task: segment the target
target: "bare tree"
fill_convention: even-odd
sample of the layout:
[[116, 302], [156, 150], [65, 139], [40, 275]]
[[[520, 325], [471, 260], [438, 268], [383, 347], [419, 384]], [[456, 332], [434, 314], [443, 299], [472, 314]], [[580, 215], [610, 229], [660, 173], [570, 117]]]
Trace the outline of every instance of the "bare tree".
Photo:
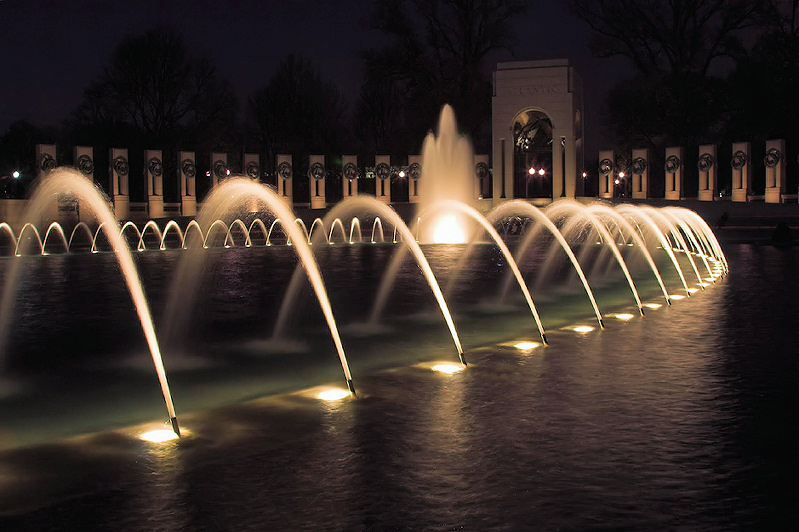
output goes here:
[[232, 126], [235, 119], [235, 99], [226, 83], [220, 79], [213, 65], [207, 59], [190, 57], [180, 34], [164, 29], [153, 29], [139, 36], [125, 38], [114, 50], [109, 61], [100, 74], [85, 90], [82, 104], [73, 115], [73, 122], [83, 125], [94, 122], [122, 121], [135, 127], [146, 140], [160, 144], [172, 144], [177, 137], [193, 142], [216, 135]]
[[510, 24], [513, 19], [527, 10], [532, 2], [519, 0], [379, 0], [376, 4], [374, 27], [384, 32], [390, 39], [389, 44], [381, 49], [368, 52], [364, 56], [368, 80], [374, 84], [377, 76], [394, 84], [405, 103], [404, 108], [413, 110], [402, 125], [406, 129], [404, 136], [419, 143], [427, 130], [432, 127], [442, 104], [449, 103], [455, 107], [461, 126], [474, 135], [487, 134], [486, 126], [490, 112], [491, 87], [485, 62], [490, 53], [498, 49], [509, 49], [513, 41]]

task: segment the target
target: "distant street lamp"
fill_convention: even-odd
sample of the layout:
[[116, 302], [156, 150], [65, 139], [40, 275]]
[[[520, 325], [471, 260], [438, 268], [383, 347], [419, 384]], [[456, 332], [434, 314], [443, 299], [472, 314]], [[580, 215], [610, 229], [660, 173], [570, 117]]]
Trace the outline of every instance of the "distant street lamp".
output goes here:
[[19, 171], [17, 170], [16, 170], [12, 173], [12, 177], [16, 179], [18, 179], [20, 176], [21, 175]]

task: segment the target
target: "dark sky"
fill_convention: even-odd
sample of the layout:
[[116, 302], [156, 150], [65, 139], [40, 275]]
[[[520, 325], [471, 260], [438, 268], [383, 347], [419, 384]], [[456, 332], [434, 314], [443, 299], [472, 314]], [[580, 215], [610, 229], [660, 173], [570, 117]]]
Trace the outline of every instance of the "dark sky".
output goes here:
[[[80, 101], [83, 89], [99, 72], [123, 36], [140, 34], [150, 27], [165, 26], [179, 30], [191, 51], [210, 56], [224, 77], [231, 82], [241, 102], [254, 90], [267, 82], [281, 59], [291, 52], [306, 54], [322, 71], [323, 76], [338, 85], [351, 101], [357, 96], [360, 68], [358, 51], [381, 44], [381, 34], [368, 28], [371, 2], [350, 0], [261, 0], [0, 0], [0, 134], [13, 120], [26, 119], [38, 125], [58, 125]], [[615, 81], [603, 73], [610, 71], [618, 72], [620, 61], [594, 60], [587, 49], [588, 27], [570, 14], [560, 1], [540, 0], [516, 25], [516, 60], [527, 60], [570, 57], [585, 81], [587, 145], [590, 154], [597, 135], [588, 131], [598, 125], [601, 99]], [[509, 54], [497, 54], [496, 60], [513, 60]]]

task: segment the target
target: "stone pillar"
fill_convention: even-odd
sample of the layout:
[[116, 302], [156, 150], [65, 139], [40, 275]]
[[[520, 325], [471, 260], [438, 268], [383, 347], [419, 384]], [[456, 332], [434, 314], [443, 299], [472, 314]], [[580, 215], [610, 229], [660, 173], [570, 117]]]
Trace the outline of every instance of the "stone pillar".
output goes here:
[[599, 154], [598, 176], [599, 178], [599, 197], [604, 198], [612, 198], [614, 189], [615, 163], [615, 153], [611, 150], [601, 150]]
[[717, 145], [699, 145], [698, 172], [698, 199], [701, 201], [712, 201], [716, 198], [717, 190], [717, 167], [716, 163], [717, 157]]
[[358, 185], [359, 173], [357, 156], [350, 155], [342, 156], [342, 198], [345, 199], [354, 196], [358, 194]]
[[51, 144], [36, 144], [36, 157], [38, 173], [38, 178], [41, 179], [44, 175], [57, 167], [56, 154], [56, 146]]
[[125, 220], [129, 218], [130, 211], [129, 186], [129, 166], [128, 153], [127, 149], [111, 148], [109, 151], [109, 173], [111, 177], [112, 185], [112, 195], [113, 199], [115, 216], [120, 220]]
[[309, 158], [309, 164], [308, 177], [310, 181], [309, 185], [310, 195], [310, 205], [312, 209], [324, 209], [326, 206], [326, 199], [325, 186], [326, 180], [325, 159], [323, 155], [311, 155]]
[[679, 200], [682, 196], [682, 183], [683, 157], [683, 147], [667, 147], [665, 151], [665, 162], [664, 166], [665, 180], [665, 199], [672, 200]]
[[231, 174], [228, 168], [227, 157], [227, 153], [211, 153], [211, 168], [212, 188], [217, 186], [220, 181], [226, 178]]
[[482, 200], [490, 197], [489, 183], [491, 173], [489, 165], [489, 158], [487, 154], [474, 155], [474, 167], [475, 171], [474, 180], [474, 198], [477, 200]]
[[638, 199], [644, 199], [648, 198], [648, 187], [649, 179], [648, 175], [649, 167], [649, 154], [648, 149], [636, 149], [632, 150], [632, 161], [630, 170], [632, 182], [632, 197]]
[[163, 182], [163, 171], [162, 154], [161, 150], [146, 150], [144, 157], [145, 164], [144, 170], [148, 200], [149, 217], [152, 219], [164, 217]]
[[766, 156], [764, 157], [765, 173], [765, 203], [780, 203], [785, 192], [785, 143], [784, 139], [777, 139], [766, 141]]
[[180, 186], [181, 200], [181, 212], [183, 216], [195, 216], [197, 213], [196, 190], [196, 165], [194, 152], [180, 151], [179, 154], [178, 178]]
[[740, 142], [732, 144], [732, 158], [731, 162], [732, 172], [732, 201], [737, 202], [748, 202], [749, 189], [750, 155], [751, 151], [749, 142]]
[[420, 193], [420, 189], [421, 185], [420, 180], [422, 173], [422, 166], [421, 168], [422, 157], [418, 155], [412, 155], [408, 157], [408, 168], [409, 200], [410, 203], [419, 203], [421, 198]]
[[390, 161], [390, 156], [386, 156], [379, 155], [375, 157], [375, 195], [378, 200], [386, 204], [390, 204], [391, 200], [391, 187], [390, 178], [391, 174]]
[[290, 155], [280, 154], [282, 155], [277, 155], [277, 164], [276, 168], [277, 174], [277, 178], [278, 194], [283, 198], [289, 206], [293, 206], [293, 177], [292, 156]]

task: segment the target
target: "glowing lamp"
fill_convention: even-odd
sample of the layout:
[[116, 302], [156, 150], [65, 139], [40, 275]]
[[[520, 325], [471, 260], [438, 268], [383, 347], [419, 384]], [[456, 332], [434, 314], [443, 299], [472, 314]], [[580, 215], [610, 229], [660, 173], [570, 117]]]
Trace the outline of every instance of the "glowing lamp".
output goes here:
[[532, 168], [529, 168], [528, 172], [530, 175], [534, 175], [536, 171], [535, 168], [531, 167]]
[[398, 175], [400, 178], [404, 178], [406, 175], [405, 171], [404, 170], [400, 170]]
[[545, 175], [545, 171], [544, 168], [540, 168], [542, 169], [539, 169], [538, 173], [540, 176], [544, 176]]
[[620, 178], [624, 178], [625, 177], [625, 173], [622, 171], [620, 171], [618, 175], [619, 175]]
[[17, 170], [16, 170], [12, 173], [12, 177], [16, 179], [18, 179], [20, 176], [20, 172]]

